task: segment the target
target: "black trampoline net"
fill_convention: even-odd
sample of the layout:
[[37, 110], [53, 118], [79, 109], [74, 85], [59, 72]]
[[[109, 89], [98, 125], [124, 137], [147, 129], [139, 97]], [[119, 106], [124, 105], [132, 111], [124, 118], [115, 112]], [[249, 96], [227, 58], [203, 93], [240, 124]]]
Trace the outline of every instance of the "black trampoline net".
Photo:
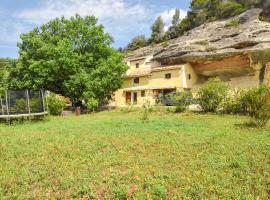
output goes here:
[[46, 108], [44, 98], [44, 92], [41, 90], [37, 91], [27, 90], [18, 90], [16, 91], [9, 91], [1, 92], [0, 94], [1, 114], [5, 115], [26, 114], [39, 113], [45, 112]]

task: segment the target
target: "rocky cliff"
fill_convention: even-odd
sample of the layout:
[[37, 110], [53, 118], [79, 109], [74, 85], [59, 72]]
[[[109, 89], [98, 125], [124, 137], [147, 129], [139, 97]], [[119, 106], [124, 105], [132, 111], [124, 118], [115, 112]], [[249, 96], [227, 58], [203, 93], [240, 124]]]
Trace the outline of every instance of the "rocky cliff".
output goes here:
[[[262, 11], [261, 9], [252, 9], [234, 18], [222, 21], [216, 21], [202, 25], [188, 32], [183, 36], [170, 41], [166, 44], [161, 44], [154, 46], [145, 47], [134, 52], [130, 57], [137, 57], [149, 55], [153, 55], [153, 59], [161, 62], [164, 64], [188, 63], [199, 64], [227, 59], [232, 58], [230, 57], [236, 58], [235, 63], [237, 61], [237, 57], [241, 58], [241, 57], [250, 58], [250, 61], [256, 63], [256, 62], [265, 63], [270, 62], [270, 23], [261, 21], [259, 16]], [[241, 61], [244, 62], [242, 58]]]

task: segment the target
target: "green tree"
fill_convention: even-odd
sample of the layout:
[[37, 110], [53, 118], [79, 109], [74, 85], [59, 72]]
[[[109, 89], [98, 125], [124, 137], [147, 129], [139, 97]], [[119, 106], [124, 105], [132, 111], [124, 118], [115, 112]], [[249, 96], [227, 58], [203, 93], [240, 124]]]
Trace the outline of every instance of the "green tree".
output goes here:
[[253, 8], [257, 8], [261, 7], [262, 9], [262, 3], [268, 0], [233, 0], [236, 2], [242, 4], [245, 8], [249, 9]]
[[224, 2], [219, 5], [217, 10], [218, 12], [217, 17], [221, 19], [232, 17], [238, 15], [246, 10], [244, 6], [242, 4], [232, 1], [226, 1], [228, 2]]
[[172, 20], [172, 26], [177, 26], [179, 24], [180, 20], [180, 11], [181, 10], [177, 9], [176, 8], [175, 13]]
[[10, 59], [6, 59], [0, 58], [0, 92], [3, 92], [6, 88], [7, 90], [7, 80], [9, 72], [8, 71], [13, 62], [15, 62], [15, 61]]
[[178, 24], [179, 24], [181, 19], [180, 18], [180, 11], [181, 10], [177, 9], [176, 8], [175, 13], [172, 20], [172, 25], [171, 25], [166, 33], [165, 38], [168, 39], [172, 39], [177, 37], [177, 30], [176, 28]]
[[91, 15], [83, 18], [77, 15], [69, 19], [63, 18], [57, 18], [28, 33], [21, 35], [21, 42], [18, 44], [20, 57], [17, 64], [11, 68], [10, 74], [9, 87], [16, 88], [43, 88], [70, 98], [75, 103], [80, 104], [82, 100], [93, 98], [97, 99], [100, 103], [108, 101], [111, 97], [114, 91], [121, 87], [122, 81], [122, 76], [125, 72], [127, 68], [123, 63], [123, 57], [118, 51], [110, 47], [113, 40], [109, 34], [105, 33], [103, 25], [97, 25], [97, 19]]
[[165, 33], [164, 28], [165, 25], [161, 16], [159, 16], [154, 23], [151, 28], [152, 32], [151, 39], [150, 37], [150, 42], [154, 43], [158, 43], [163, 41]]
[[141, 35], [134, 37], [130, 43], [128, 44], [126, 49], [130, 51], [131, 51], [144, 47], [148, 45], [148, 42], [145, 36], [144, 35]]

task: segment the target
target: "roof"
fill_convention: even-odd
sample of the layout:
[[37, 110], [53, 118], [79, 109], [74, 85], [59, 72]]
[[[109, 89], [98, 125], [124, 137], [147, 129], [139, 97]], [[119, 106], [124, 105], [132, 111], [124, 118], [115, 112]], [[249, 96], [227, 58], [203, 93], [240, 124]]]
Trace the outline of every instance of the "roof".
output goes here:
[[153, 87], [149, 86], [143, 86], [145, 87], [141, 86], [137, 86], [139, 87], [124, 88], [123, 91], [135, 91], [150, 90], [155, 90], [170, 89], [176, 89], [176, 86], [157, 86]]
[[151, 69], [146, 68], [146, 69], [130, 70], [129, 69], [124, 77], [126, 78], [139, 77], [147, 76], [151, 75]]
[[180, 69], [183, 67], [180, 65], [173, 65], [169, 66], [162, 66], [154, 68], [152, 68], [151, 72], [161, 71], [170, 70]]

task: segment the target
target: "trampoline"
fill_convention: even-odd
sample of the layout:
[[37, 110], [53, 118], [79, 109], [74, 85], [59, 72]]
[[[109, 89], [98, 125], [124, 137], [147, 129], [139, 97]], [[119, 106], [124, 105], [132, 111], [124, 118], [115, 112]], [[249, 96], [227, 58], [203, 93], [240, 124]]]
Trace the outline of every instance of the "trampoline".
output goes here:
[[40, 118], [46, 116], [48, 113], [48, 105], [46, 99], [46, 94], [47, 93], [42, 90], [35, 91], [33, 90], [19, 90], [11, 91], [13, 90], [10, 90], [6, 91], [0, 92], [0, 119], [4, 119], [8, 120], [22, 118], [29, 118], [27, 119], [36, 118]]

